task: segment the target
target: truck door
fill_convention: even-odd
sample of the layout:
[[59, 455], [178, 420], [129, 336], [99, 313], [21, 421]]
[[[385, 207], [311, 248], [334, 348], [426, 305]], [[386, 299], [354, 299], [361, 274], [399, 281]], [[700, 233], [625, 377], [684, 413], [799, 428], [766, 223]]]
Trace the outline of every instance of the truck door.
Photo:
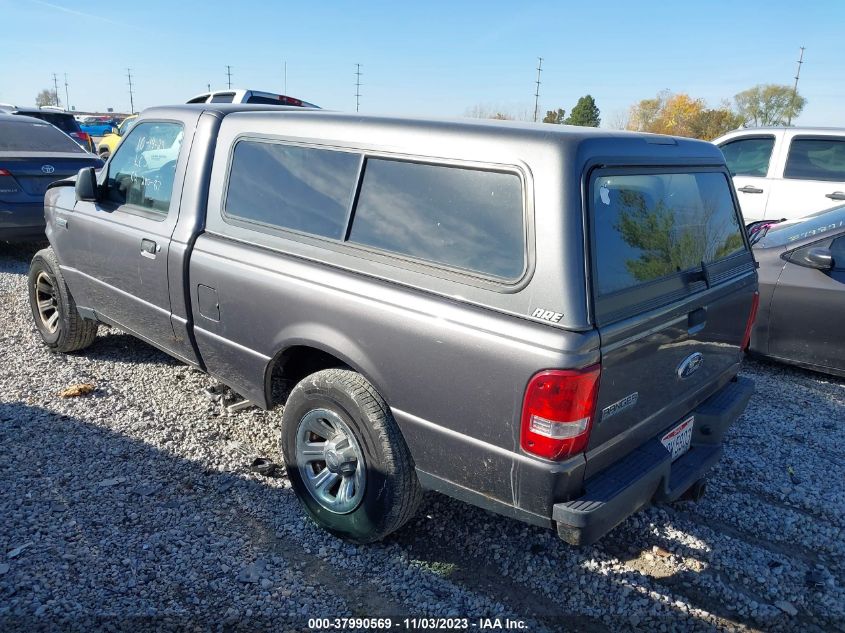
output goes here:
[[772, 156], [775, 143], [775, 136], [770, 134], [762, 134], [750, 137], [746, 136], [727, 141], [719, 146], [723, 153], [737, 191], [743, 216], [746, 223], [763, 219], [772, 182], [767, 178], [773, 165]]
[[160, 120], [145, 120], [136, 124], [121, 143], [100, 176], [101, 194], [96, 202], [78, 201], [60, 238], [68, 244], [61, 251], [67, 254], [63, 262], [69, 273], [69, 284], [82, 286], [80, 295], [86, 298], [86, 307], [93, 309], [102, 320], [109, 322], [180, 357], [181, 346], [176, 340], [170, 318], [170, 300], [167, 269], [171, 236], [178, 218], [182, 178], [190, 147], [183, 140], [196, 121]]
[[799, 218], [831, 207], [841, 205], [845, 198], [845, 136], [822, 136], [794, 135], [790, 141], [782, 177], [773, 178], [770, 186], [771, 192], [768, 198], [765, 219]]

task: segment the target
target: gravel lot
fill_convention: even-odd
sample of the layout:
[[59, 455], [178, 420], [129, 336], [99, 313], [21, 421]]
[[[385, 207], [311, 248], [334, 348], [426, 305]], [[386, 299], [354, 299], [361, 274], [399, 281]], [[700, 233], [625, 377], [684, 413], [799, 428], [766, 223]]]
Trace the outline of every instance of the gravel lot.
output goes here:
[[[74, 355], [52, 355], [39, 345], [25, 296], [25, 274], [34, 248], [0, 245], [0, 337], [0, 630], [121, 628], [134, 629], [308, 630], [308, 617], [425, 616], [520, 617], [534, 630], [845, 630], [845, 382], [771, 364], [749, 362], [744, 372], [757, 382], [757, 395], [729, 436], [724, 459], [712, 474], [704, 500], [651, 509], [630, 519], [596, 546], [577, 551], [555, 535], [430, 493], [414, 522], [383, 543], [356, 547], [333, 538], [306, 521], [285, 478], [254, 475], [247, 466], [255, 455], [279, 460], [276, 440], [280, 414], [253, 409], [226, 416], [201, 393], [214, 381], [117, 330], [102, 328], [93, 347]], [[84, 381], [96, 385], [92, 395], [61, 399], [61, 390]]]

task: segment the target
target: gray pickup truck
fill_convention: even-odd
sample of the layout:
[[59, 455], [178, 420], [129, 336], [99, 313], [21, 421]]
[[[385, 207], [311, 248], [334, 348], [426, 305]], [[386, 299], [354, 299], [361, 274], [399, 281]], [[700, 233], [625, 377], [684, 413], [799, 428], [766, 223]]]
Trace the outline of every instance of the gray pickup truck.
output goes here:
[[[280, 420], [281, 448], [292, 485], [310, 518], [339, 536], [360, 542], [378, 540], [410, 519], [425, 488], [549, 529], [572, 544], [591, 544], [635, 511], [651, 503], [701, 495], [705, 474], [719, 458], [725, 431], [746, 407], [754, 385], [737, 376], [758, 303], [756, 269], [724, 160], [717, 147], [692, 140], [562, 126], [368, 117], [294, 108], [202, 104], [147, 109], [98, 175], [90, 168], [50, 188], [45, 199], [49, 248], [35, 255], [28, 280], [33, 317], [46, 346], [63, 353], [91, 344], [100, 322], [117, 327], [214, 376], [259, 407], [285, 405]], [[296, 384], [283, 403], [279, 381]]]

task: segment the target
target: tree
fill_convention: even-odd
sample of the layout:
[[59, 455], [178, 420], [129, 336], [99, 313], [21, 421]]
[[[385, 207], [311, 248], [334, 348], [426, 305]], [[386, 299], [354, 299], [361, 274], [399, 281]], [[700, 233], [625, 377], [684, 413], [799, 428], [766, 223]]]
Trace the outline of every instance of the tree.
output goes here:
[[658, 94], [656, 98], [643, 100], [633, 106], [630, 111], [627, 129], [631, 130], [696, 138], [711, 140], [742, 125], [744, 117], [732, 111], [728, 103], [724, 103], [718, 108], [709, 108], [703, 99], [693, 98], [684, 93], [673, 94], [665, 91]]
[[740, 114], [733, 112], [727, 107], [723, 107], [718, 109], [707, 109], [702, 111], [690, 121], [689, 128], [693, 137], [705, 140], [712, 140], [740, 127], [744, 122], [744, 118]]
[[569, 117], [565, 120], [565, 124], [572, 125], [590, 127], [597, 127], [601, 124], [600, 111], [595, 102], [594, 98], [588, 94], [580, 98], [572, 110]]
[[44, 89], [37, 94], [35, 101], [36, 106], [41, 107], [41, 106], [54, 105], [58, 106], [59, 104], [58, 96], [54, 90]]
[[736, 108], [746, 124], [754, 127], [776, 125], [785, 125], [799, 116], [806, 104], [806, 99], [797, 93], [793, 95], [793, 90], [789, 85], [766, 84], [759, 84], [735, 95]]
[[565, 114], [565, 110], [559, 108], [556, 110], [551, 110], [547, 111], [546, 115], [543, 119], [544, 123], [560, 124], [564, 123]]

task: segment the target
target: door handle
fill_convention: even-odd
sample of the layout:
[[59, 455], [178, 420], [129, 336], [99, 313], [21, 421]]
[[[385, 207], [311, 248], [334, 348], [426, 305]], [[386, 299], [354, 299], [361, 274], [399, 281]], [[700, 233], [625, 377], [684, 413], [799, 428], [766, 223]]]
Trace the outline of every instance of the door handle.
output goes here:
[[155, 258], [157, 253], [160, 249], [156, 242], [152, 240], [145, 238], [141, 240], [141, 255], [150, 258]]
[[737, 191], [745, 193], [750, 193], [759, 194], [763, 193], [763, 189], [755, 187], [750, 185], [746, 185], [737, 189]]
[[840, 191], [836, 191], [831, 193], [825, 194], [825, 198], [826, 197], [833, 200], [845, 200], [845, 192]]

